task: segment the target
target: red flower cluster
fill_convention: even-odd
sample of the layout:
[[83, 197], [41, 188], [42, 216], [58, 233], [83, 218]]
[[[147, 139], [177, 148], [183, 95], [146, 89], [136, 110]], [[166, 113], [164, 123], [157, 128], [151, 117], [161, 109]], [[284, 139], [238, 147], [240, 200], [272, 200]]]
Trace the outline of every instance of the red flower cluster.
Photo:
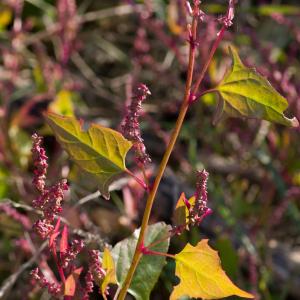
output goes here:
[[67, 251], [63, 253], [61, 253], [61, 264], [63, 268], [67, 268], [69, 265], [71, 261], [73, 261], [82, 250], [84, 247], [84, 243], [82, 240], [78, 240], [77, 239], [73, 240], [70, 247], [68, 247]]
[[44, 148], [41, 147], [42, 141], [42, 137], [38, 136], [37, 134], [33, 134], [32, 136], [33, 146], [31, 150], [33, 158], [33, 163], [35, 168], [34, 170], [34, 174], [33, 183], [37, 189], [38, 191], [43, 192], [45, 186], [45, 182], [48, 165], [47, 161], [48, 159]]
[[104, 278], [106, 273], [102, 267], [102, 260], [100, 256], [100, 251], [98, 250], [90, 250], [89, 252], [90, 256], [90, 260], [89, 267], [90, 272], [91, 272], [95, 282], [99, 282]]
[[141, 136], [140, 125], [138, 119], [140, 115], [141, 106], [142, 102], [146, 100], [147, 96], [151, 94], [148, 88], [145, 84], [139, 84], [132, 99], [131, 105], [127, 107], [128, 111], [122, 126], [122, 132], [126, 138], [133, 142], [133, 147], [135, 151], [136, 162], [139, 166], [143, 166], [151, 162], [150, 156], [146, 153], [146, 149]]
[[190, 208], [190, 221], [192, 225], [199, 225], [204, 218], [208, 215], [212, 213], [211, 209], [207, 207], [207, 182], [209, 174], [204, 168], [202, 171], [198, 171], [197, 174], [196, 188], [195, 197], [195, 204], [191, 207]]
[[32, 153], [33, 153], [34, 169], [34, 177], [33, 182], [35, 186], [40, 193], [40, 196], [32, 202], [33, 207], [42, 211], [44, 218], [39, 220], [34, 224], [34, 228], [43, 240], [50, 235], [54, 227], [52, 223], [53, 223], [55, 215], [61, 213], [62, 209], [61, 205], [64, 198], [64, 191], [68, 190], [67, 180], [63, 179], [57, 183], [47, 188], [45, 183], [48, 164], [47, 161], [48, 157], [47, 157], [44, 149], [41, 145], [43, 139], [36, 134], [33, 134], [32, 138], [33, 142]]
[[30, 272], [30, 274], [33, 280], [35, 280], [42, 288], [46, 288], [48, 289], [48, 293], [53, 296], [56, 297], [62, 292], [62, 286], [61, 284], [53, 283], [49, 282], [49, 280], [45, 278], [45, 276], [40, 272], [39, 268], [36, 268]]

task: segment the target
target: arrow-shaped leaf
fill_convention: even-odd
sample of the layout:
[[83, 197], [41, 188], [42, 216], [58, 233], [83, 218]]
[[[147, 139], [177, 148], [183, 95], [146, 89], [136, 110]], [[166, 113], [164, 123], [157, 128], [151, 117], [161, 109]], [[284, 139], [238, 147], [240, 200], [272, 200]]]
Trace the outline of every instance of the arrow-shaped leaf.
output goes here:
[[224, 101], [223, 108], [228, 115], [234, 117], [246, 117], [264, 119], [273, 122], [279, 123], [287, 126], [298, 127], [299, 123], [295, 117], [291, 119], [287, 118], [283, 113], [287, 108], [288, 104], [287, 100], [283, 97], [272, 87], [270, 83], [253, 68], [247, 68], [242, 62], [236, 50], [232, 47], [229, 48], [233, 60], [231, 69], [220, 84], [214, 90], [219, 92]]
[[73, 160], [84, 170], [92, 174], [98, 178], [99, 182], [98, 186], [101, 193], [104, 197], [109, 198], [109, 193], [108, 189], [111, 182], [121, 173], [126, 170], [125, 159], [127, 153], [133, 144], [123, 137], [120, 133], [109, 128], [104, 127], [97, 124], [91, 124], [87, 131], [84, 131], [81, 126], [82, 124], [76, 119], [72, 117], [65, 117], [52, 113], [47, 113], [46, 118], [47, 122], [54, 132], [56, 137], [61, 145], [68, 153]]
[[211, 299], [219, 299], [234, 295], [246, 298], [254, 298], [252, 295], [240, 289], [232, 283], [223, 270], [221, 266], [220, 260], [217, 252], [212, 249], [208, 244], [208, 240], [202, 240], [194, 247], [188, 243], [185, 247], [179, 254], [175, 255], [176, 265], [176, 274], [179, 278], [180, 282], [174, 289], [169, 300], [176, 300], [183, 296], [188, 296], [192, 298]]

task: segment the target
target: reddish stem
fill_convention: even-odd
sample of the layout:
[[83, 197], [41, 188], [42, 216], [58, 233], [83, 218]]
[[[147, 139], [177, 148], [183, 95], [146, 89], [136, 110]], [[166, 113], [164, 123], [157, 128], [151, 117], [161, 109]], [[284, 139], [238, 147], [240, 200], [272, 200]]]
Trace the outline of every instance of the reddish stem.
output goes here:
[[56, 251], [56, 243], [54, 242], [51, 248], [51, 251], [57, 268], [62, 282], [65, 283], [65, 278], [64, 274], [63, 269], [58, 260], [57, 254]]
[[169, 257], [175, 259], [175, 256], [174, 255], [162, 252], [154, 251], [149, 249], [143, 245], [142, 244], [140, 250], [143, 255], [154, 255], [158, 256]]
[[134, 178], [139, 185], [148, 192], [149, 192], [149, 187], [142, 179], [138, 178], [135, 174], [130, 171], [131, 170], [126, 169], [125, 172], [129, 175]]
[[[217, 38], [214, 42], [211, 50], [204, 66], [197, 80], [191, 93], [191, 95], [195, 95], [196, 94], [203, 79], [210, 64], [215, 52], [224, 36], [226, 29], [227, 28], [224, 24], [218, 34]], [[191, 103], [192, 102], [197, 99], [197, 98], [195, 99], [191, 99]]]

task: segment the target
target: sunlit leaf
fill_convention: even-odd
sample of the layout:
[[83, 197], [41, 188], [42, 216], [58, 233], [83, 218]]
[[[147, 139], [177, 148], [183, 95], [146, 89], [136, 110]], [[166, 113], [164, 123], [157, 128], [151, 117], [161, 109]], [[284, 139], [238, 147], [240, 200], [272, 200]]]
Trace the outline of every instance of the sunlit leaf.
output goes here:
[[246, 298], [254, 298], [252, 295], [242, 290], [235, 286], [222, 269], [220, 260], [217, 252], [212, 249], [208, 244], [208, 240], [202, 240], [194, 247], [188, 243], [185, 247], [179, 254], [175, 255], [176, 265], [176, 275], [180, 278], [180, 283], [176, 286], [175, 286], [170, 298], [172, 300], [178, 299], [182, 296], [188, 296], [193, 298], [212, 299], [219, 299], [234, 295]]
[[105, 292], [109, 284], [116, 284], [117, 282], [116, 277], [116, 273], [114, 261], [110, 252], [106, 247], [104, 250], [104, 252], [102, 262], [102, 268], [105, 270], [106, 274], [101, 284], [101, 291], [102, 295], [105, 295]]
[[3, 201], [5, 201], [5, 198], [8, 196], [9, 188], [10, 187], [8, 177], [9, 179], [9, 174], [7, 170], [0, 164], [0, 202]]
[[74, 296], [76, 289], [76, 283], [81, 273], [83, 268], [81, 267], [79, 268], [74, 270], [67, 278], [65, 282], [64, 289], [64, 295], [67, 296]]
[[0, 29], [2, 29], [9, 25], [12, 20], [13, 14], [12, 9], [7, 6], [3, 5], [1, 5], [0, 8]]
[[[141, 259], [139, 264], [135, 272], [132, 282], [128, 291], [138, 300], [147, 300], [150, 298], [150, 294], [154, 286], [158, 279], [166, 260], [164, 256], [144, 255]], [[136, 230], [132, 236], [118, 243], [112, 250], [112, 254], [116, 263], [117, 280], [119, 284], [123, 283], [128, 272], [134, 253], [140, 230]], [[168, 251], [169, 243], [169, 239], [165, 239], [168, 235], [170, 228], [171, 227], [161, 222], [148, 226], [145, 241], [145, 246], [147, 246], [154, 242], [164, 239], [164, 240], [152, 247], [151, 250], [165, 253]]]
[[72, 92], [71, 92], [67, 90], [61, 90], [56, 96], [53, 102], [49, 105], [49, 109], [50, 111], [61, 115], [68, 116], [74, 116], [74, 109], [72, 99]]
[[185, 229], [188, 229], [187, 226], [189, 222], [189, 210], [185, 202], [186, 200], [192, 207], [195, 203], [195, 198], [194, 196], [187, 200], [184, 193], [183, 192], [177, 202], [173, 216], [173, 224], [179, 226], [183, 226], [187, 228]]
[[54, 132], [56, 137], [63, 148], [67, 151], [70, 156], [81, 168], [95, 176], [98, 180], [98, 186], [101, 193], [105, 198], [109, 199], [109, 193], [108, 189], [111, 182], [126, 169], [125, 162], [125, 158], [127, 153], [133, 144], [126, 139], [118, 132], [100, 125], [92, 123], [86, 132], [82, 128], [82, 124], [76, 119], [72, 117], [65, 117], [52, 113], [47, 113], [46, 118], [47, 122]]
[[223, 108], [228, 115], [234, 117], [246, 117], [264, 119], [273, 122], [279, 123], [288, 126], [297, 127], [299, 124], [296, 118], [289, 119], [282, 113], [288, 108], [288, 101], [278, 93], [264, 77], [257, 73], [255, 69], [246, 67], [240, 59], [236, 50], [232, 47], [229, 47], [233, 62], [231, 70], [225, 77], [218, 87], [217, 86], [214, 90], [219, 92], [225, 102], [218, 108]]
[[167, 19], [166, 17], [167, 24], [169, 28], [173, 34], [178, 35], [182, 33], [183, 29], [178, 23], [177, 21], [178, 19], [178, 7], [176, 3], [171, 1], [167, 7]]

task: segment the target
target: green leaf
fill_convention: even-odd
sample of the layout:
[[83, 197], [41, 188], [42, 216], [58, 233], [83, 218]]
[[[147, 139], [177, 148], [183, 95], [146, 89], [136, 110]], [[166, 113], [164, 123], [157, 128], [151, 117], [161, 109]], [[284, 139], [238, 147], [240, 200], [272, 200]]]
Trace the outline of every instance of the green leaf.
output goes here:
[[[150, 293], [158, 279], [167, 258], [161, 256], [145, 255], [141, 259], [139, 264], [136, 270], [130, 287], [128, 291], [138, 300], [148, 300], [150, 297]], [[116, 263], [117, 277], [118, 284], [123, 284], [124, 281], [129, 269], [134, 253], [140, 231], [138, 228], [132, 236], [118, 243], [112, 250], [112, 254]], [[156, 241], [165, 238], [168, 234], [171, 227], [161, 222], [148, 226], [145, 241], [145, 247]], [[167, 239], [150, 248], [152, 249], [150, 250], [167, 253], [169, 245], [169, 239]]]
[[70, 156], [81, 168], [95, 176], [99, 181], [98, 186], [101, 193], [105, 198], [109, 199], [109, 190], [108, 190], [110, 183], [124, 171], [126, 170], [125, 159], [127, 153], [133, 144], [126, 139], [118, 132], [97, 124], [91, 124], [87, 131], [82, 130], [82, 123], [72, 117], [65, 117], [52, 113], [47, 113], [46, 116], [47, 123], [49, 124], [62, 147], [67, 151]]
[[240, 289], [233, 284], [222, 269], [220, 260], [217, 252], [212, 249], [208, 244], [208, 240], [202, 240], [194, 247], [188, 243], [185, 247], [179, 254], [175, 255], [176, 265], [176, 274], [179, 278], [180, 282], [174, 289], [170, 297], [170, 300], [176, 300], [183, 296], [188, 296], [192, 298], [213, 299], [219, 299], [234, 295], [246, 298], [254, 298], [252, 295]]
[[105, 270], [106, 274], [101, 284], [101, 291], [102, 295], [105, 295], [105, 293], [109, 284], [115, 284], [117, 283], [116, 278], [116, 273], [114, 261], [110, 252], [108, 248], [105, 248], [104, 251], [102, 262], [102, 268]]
[[229, 116], [236, 117], [246, 117], [264, 119], [273, 122], [279, 123], [287, 126], [298, 127], [299, 123], [297, 119], [295, 118], [290, 119], [284, 116], [283, 112], [288, 108], [288, 101], [278, 93], [264, 77], [257, 73], [254, 68], [247, 68], [242, 62], [236, 50], [232, 47], [229, 48], [233, 61], [231, 70], [225, 77], [218, 87], [217, 86], [214, 90], [219, 92], [224, 101], [223, 105], [221, 106]]

